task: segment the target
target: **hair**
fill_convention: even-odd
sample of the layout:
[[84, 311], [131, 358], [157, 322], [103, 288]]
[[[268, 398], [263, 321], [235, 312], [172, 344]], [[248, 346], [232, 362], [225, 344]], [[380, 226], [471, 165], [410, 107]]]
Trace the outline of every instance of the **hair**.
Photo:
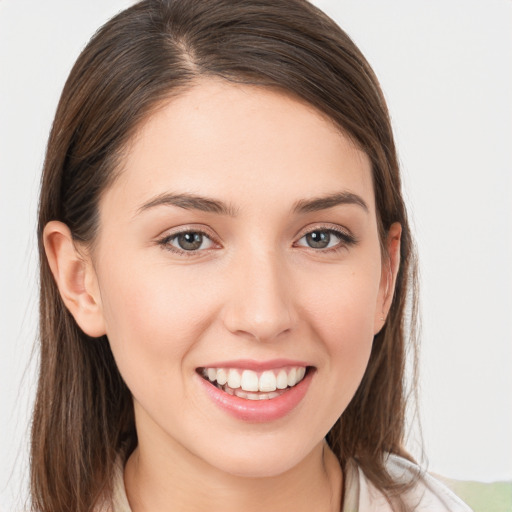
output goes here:
[[[402, 225], [399, 269], [394, 296], [386, 324], [375, 337], [368, 367], [353, 400], [326, 436], [342, 467], [355, 458], [367, 477], [392, 500], [405, 488], [387, 473], [385, 463], [388, 452], [411, 458], [404, 449], [404, 428], [408, 388], [404, 377], [409, 346], [416, 355], [416, 258], [401, 190], [398, 161], [388, 111], [378, 82], [370, 66], [348, 35], [324, 13], [305, 0], [143, 0], [112, 18], [94, 36], [78, 58], [63, 89], [48, 143], [41, 185], [38, 226], [40, 269], [40, 367], [31, 438], [31, 493], [33, 509], [39, 512], [91, 511], [100, 497], [111, 493], [114, 464], [120, 453], [129, 454], [137, 444], [132, 398], [118, 370], [106, 337], [94, 338], [85, 335], [63, 303], [50, 270], [43, 246], [43, 229], [51, 219], [67, 224], [75, 241], [93, 245], [98, 227], [98, 202], [103, 192], [115, 181], [125, 148], [139, 127], [164, 101], [187, 91], [202, 78], [215, 77], [238, 83], [275, 88], [298, 97], [332, 119], [371, 159], [379, 233], [382, 249], [389, 226], [396, 221]], [[417, 356], [413, 356], [415, 376]]]

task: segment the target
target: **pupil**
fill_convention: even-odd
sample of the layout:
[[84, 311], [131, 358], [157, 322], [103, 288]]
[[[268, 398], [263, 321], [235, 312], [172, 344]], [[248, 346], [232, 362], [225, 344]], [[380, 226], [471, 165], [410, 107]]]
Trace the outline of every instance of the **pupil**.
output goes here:
[[195, 250], [199, 249], [202, 244], [203, 239], [203, 235], [200, 233], [188, 232], [190, 233], [184, 233], [178, 236], [178, 243], [180, 247], [185, 250]]
[[323, 248], [327, 247], [330, 241], [330, 233], [323, 231], [314, 231], [306, 235], [306, 239], [309, 246], [313, 248]]

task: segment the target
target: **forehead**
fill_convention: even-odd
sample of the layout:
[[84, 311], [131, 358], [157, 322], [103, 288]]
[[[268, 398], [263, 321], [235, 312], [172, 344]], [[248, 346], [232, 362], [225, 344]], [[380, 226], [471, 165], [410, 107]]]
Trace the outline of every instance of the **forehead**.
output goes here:
[[119, 178], [105, 195], [103, 201], [122, 200], [125, 206], [133, 212], [152, 195], [169, 192], [190, 193], [213, 197], [233, 203], [241, 208], [258, 205], [262, 207], [275, 201], [290, 202], [343, 190], [362, 196], [372, 212], [374, 205], [371, 165], [367, 156], [326, 116], [307, 103], [282, 91], [258, 86], [233, 84], [220, 79], [204, 79], [184, 93], [163, 103], [139, 128], [128, 147], [121, 164]]

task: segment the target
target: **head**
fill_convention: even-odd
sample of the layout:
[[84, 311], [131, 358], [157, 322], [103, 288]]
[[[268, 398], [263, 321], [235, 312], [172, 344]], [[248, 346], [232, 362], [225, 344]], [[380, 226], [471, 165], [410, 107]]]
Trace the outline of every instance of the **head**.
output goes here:
[[[202, 421], [191, 410], [182, 431], [170, 426], [176, 412], [164, 406], [165, 393], [151, 402], [134, 370], [134, 358], [155, 377], [149, 387], [160, 389], [169, 381], [180, 387], [174, 367], [156, 364], [171, 357], [186, 374], [216, 361], [247, 358], [259, 360], [306, 357], [313, 389], [315, 374], [325, 375], [325, 382], [341, 385], [326, 401], [330, 405], [310, 430], [290, 441], [289, 450], [303, 458], [318, 440], [314, 436], [325, 436], [341, 462], [356, 456], [370, 477], [383, 487], [391, 483], [382, 467], [386, 452], [402, 453], [405, 394], [402, 382], [405, 364], [404, 306], [415, 281], [412, 246], [387, 108], [371, 68], [344, 31], [309, 3], [298, 0], [142, 1], [104, 25], [81, 54], [65, 85], [48, 145], [40, 199], [39, 242], [41, 260], [41, 372], [35, 413], [32, 454], [34, 495], [42, 510], [58, 509], [54, 496], [82, 511], [108, 486], [108, 476], [117, 453], [137, 446], [135, 418], [145, 429], [156, 428], [187, 444], [187, 435], [197, 439], [197, 454], [208, 462], [219, 454], [201, 446], [201, 438], [189, 428]], [[265, 437], [281, 444], [295, 413], [259, 426], [260, 438], [254, 436], [254, 423], [241, 429], [239, 420], [218, 416], [235, 445], [223, 469], [230, 472]], [[347, 254], [346, 276], [339, 261], [334, 265], [306, 248], [307, 228], [327, 233]], [[171, 249], [178, 247], [177, 224], [201, 230], [203, 254], [185, 260]], [[318, 211], [335, 211], [326, 208], [326, 197], [342, 190], [346, 194], [339, 214], [328, 214], [328, 225], [320, 225]], [[199, 216], [188, 195], [205, 196], [217, 202], [204, 203]], [[263, 460], [247, 470], [248, 475], [270, 474]], [[50, 480], [47, 468], [67, 467], [61, 478]], [[339, 329], [352, 342], [335, 349]], [[174, 192], [174, 206], [161, 204], [163, 194]], [[312, 198], [322, 198], [324, 210], [303, 203]], [[130, 241], [140, 243], [131, 253], [119, 248]], [[297, 201], [303, 201], [301, 213], [290, 214]], [[169, 211], [183, 220], [170, 226]], [[286, 471], [291, 455], [274, 471]], [[193, 135], [204, 128], [201, 147]], [[343, 368], [342, 361], [349, 353], [352, 365]], [[348, 232], [336, 235], [339, 225], [348, 226]], [[202, 293], [187, 293], [187, 283]], [[173, 332], [168, 344], [162, 332]], [[302, 348], [295, 340], [309, 338]], [[336, 161], [344, 159], [338, 176]], [[322, 293], [310, 281], [318, 279]], [[330, 364], [334, 380], [327, 380]], [[134, 233], [151, 233], [150, 239]], [[353, 372], [348, 380], [339, 374]]]

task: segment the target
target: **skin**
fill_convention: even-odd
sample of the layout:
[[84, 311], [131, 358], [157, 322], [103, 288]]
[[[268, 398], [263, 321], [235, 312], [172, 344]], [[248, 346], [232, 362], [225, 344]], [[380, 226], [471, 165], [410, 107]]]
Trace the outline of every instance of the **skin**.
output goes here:
[[[119, 177], [100, 200], [100, 229], [93, 251], [74, 246], [66, 225], [50, 221], [45, 230], [45, 244], [50, 264], [64, 300], [82, 329], [91, 336], [107, 335], [121, 373], [133, 395], [139, 444], [125, 466], [125, 486], [133, 512], [182, 510], [239, 511], [340, 510], [342, 470], [323, 438], [351, 400], [366, 369], [374, 335], [381, 329], [391, 301], [398, 264], [400, 225], [393, 224], [386, 240], [389, 259], [380, 254], [370, 160], [322, 114], [303, 102], [284, 93], [256, 87], [235, 85], [216, 79], [204, 79], [187, 92], [165, 104], [142, 125], [126, 153]], [[263, 361], [282, 357], [305, 361], [316, 369], [306, 396], [292, 412], [274, 422], [254, 423], [236, 419], [217, 407], [199, 386], [196, 369], [216, 361], [242, 358]], [[164, 204], [140, 209], [164, 193], [201, 195], [229, 205], [228, 215]], [[309, 212], [294, 212], [293, 207], [299, 201], [342, 193], [354, 194], [366, 204], [349, 203]], [[199, 250], [179, 253], [168, 250], [179, 246], [176, 231], [204, 231], [208, 236]], [[347, 233], [356, 241], [350, 244], [332, 234], [329, 249], [311, 248], [305, 234], [331, 229]]]

